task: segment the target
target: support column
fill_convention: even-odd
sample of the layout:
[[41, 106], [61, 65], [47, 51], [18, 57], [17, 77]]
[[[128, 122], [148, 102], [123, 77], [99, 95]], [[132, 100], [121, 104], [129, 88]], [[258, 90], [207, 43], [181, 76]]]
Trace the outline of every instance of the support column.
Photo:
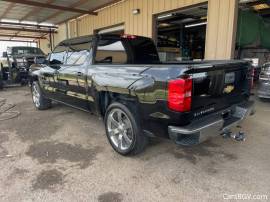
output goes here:
[[234, 59], [235, 45], [236, 35], [237, 29], [238, 7], [239, 0], [208, 0], [208, 14], [207, 18], [208, 20], [206, 38], [205, 59], [215, 60], [224, 59]]

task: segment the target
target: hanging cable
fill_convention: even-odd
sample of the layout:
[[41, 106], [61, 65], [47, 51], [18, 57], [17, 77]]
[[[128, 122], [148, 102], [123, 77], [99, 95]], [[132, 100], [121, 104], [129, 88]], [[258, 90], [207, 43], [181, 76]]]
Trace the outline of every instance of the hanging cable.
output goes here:
[[17, 117], [21, 114], [20, 113], [19, 111], [10, 111], [17, 105], [13, 104], [7, 103], [7, 100], [3, 98], [0, 98], [0, 121], [3, 121], [12, 119]]

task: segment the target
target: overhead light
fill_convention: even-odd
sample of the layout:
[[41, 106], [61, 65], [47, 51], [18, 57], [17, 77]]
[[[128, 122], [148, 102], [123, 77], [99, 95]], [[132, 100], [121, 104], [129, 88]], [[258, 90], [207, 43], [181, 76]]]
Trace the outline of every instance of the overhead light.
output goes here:
[[256, 2], [258, 0], [240, 0], [240, 3], [249, 3]]
[[137, 15], [140, 14], [140, 9], [133, 9], [132, 11], [133, 15]]
[[41, 25], [46, 26], [55, 26], [55, 24], [49, 23], [41, 23], [37, 25], [43, 26]]
[[31, 25], [36, 24], [37, 25], [39, 23], [32, 21], [22, 21], [19, 23], [26, 24], [30, 24]]
[[19, 23], [19, 20], [7, 19], [2, 19], [1, 22], [5, 22], [14, 23]]
[[159, 26], [162, 27], [168, 27], [172, 25], [168, 23], [167, 23], [160, 23]]
[[172, 14], [165, 14], [167, 15], [158, 16], [158, 19], [162, 19], [170, 17], [172, 17]]
[[205, 25], [207, 24], [207, 22], [203, 22], [201, 23], [197, 23], [193, 24], [185, 25], [185, 28], [189, 28], [194, 27]]
[[257, 10], [261, 10], [270, 8], [270, 6], [268, 4], [264, 3], [260, 4], [258, 4], [253, 6], [254, 9]]

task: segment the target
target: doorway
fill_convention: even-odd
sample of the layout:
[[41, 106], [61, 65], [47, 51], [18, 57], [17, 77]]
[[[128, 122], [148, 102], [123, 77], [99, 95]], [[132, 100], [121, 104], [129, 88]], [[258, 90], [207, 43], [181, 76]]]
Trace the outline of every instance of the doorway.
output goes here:
[[182, 11], [176, 11], [169, 13], [157, 15], [155, 18], [155, 30], [156, 42], [161, 60], [164, 62], [182, 61], [191, 60], [204, 60], [205, 50], [206, 29], [207, 25], [207, 16], [208, 4], [203, 4], [198, 6], [181, 10]]

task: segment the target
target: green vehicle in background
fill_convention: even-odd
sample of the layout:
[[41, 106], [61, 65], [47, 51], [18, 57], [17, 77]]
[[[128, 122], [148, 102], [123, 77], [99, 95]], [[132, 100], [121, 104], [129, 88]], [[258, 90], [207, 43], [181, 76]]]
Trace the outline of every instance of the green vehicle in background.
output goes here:
[[44, 61], [46, 56], [45, 55], [40, 48], [32, 47], [16, 46], [18, 47], [8, 47], [6, 52], [3, 52], [2, 58], [0, 58], [0, 89], [7, 85], [10, 85], [19, 84], [23, 85], [28, 83], [28, 77], [29, 69], [32, 64], [45, 62]]

